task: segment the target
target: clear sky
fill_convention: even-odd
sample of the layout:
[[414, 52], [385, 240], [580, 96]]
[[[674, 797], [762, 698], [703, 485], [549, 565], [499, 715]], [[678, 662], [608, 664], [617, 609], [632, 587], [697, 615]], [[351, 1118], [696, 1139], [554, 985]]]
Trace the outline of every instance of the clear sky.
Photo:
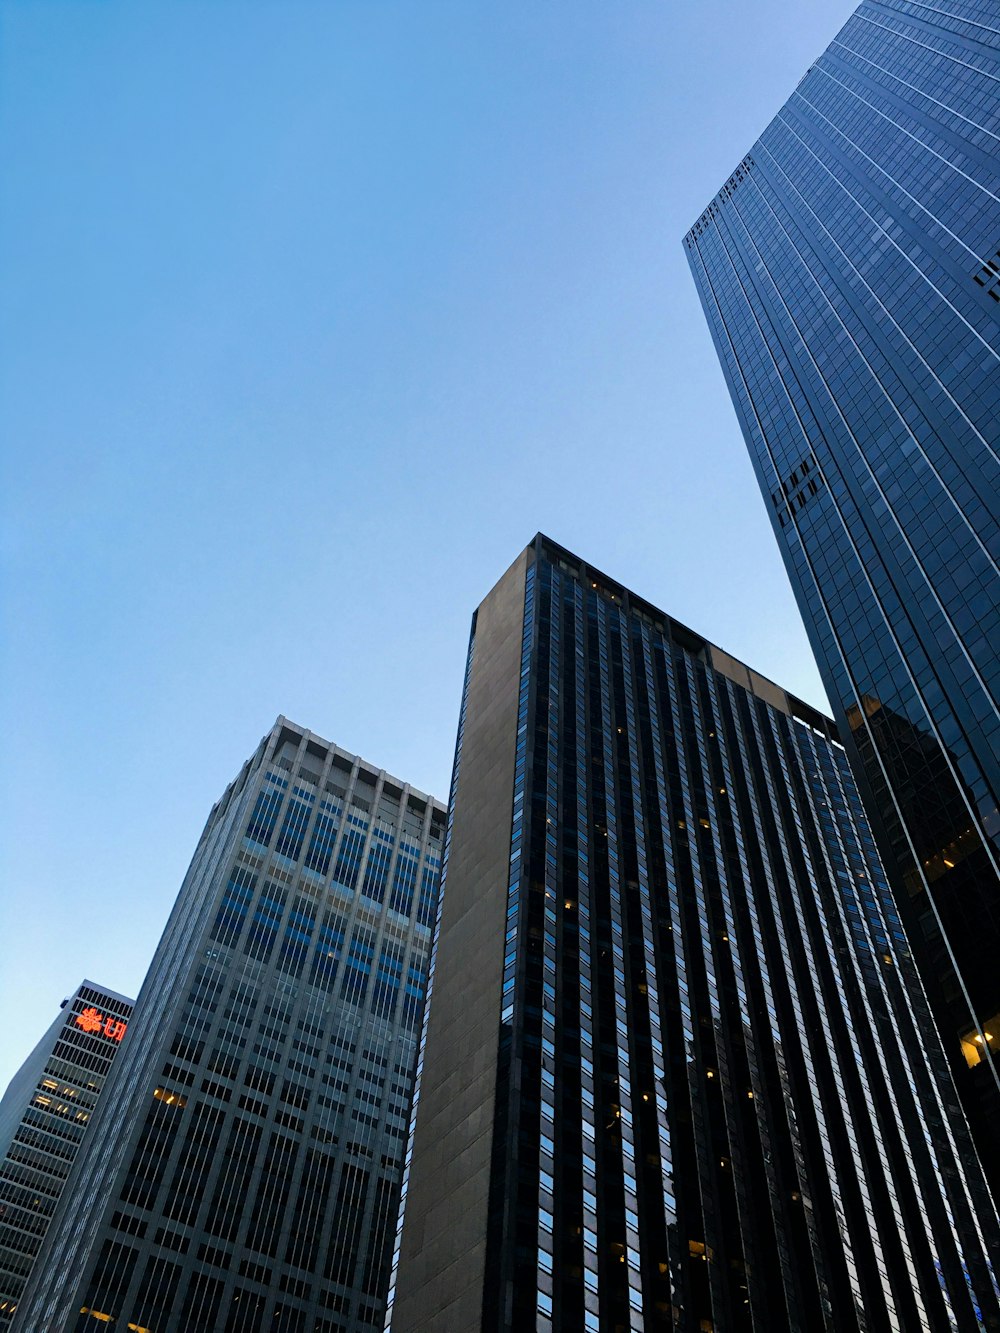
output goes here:
[[625, 0], [314, 0], [6, 0], [0, 11], [0, 240], [4, 754], [0, 1089], [82, 976], [135, 995], [211, 805], [279, 712], [436, 795], [446, 797], [470, 613], [539, 528], [805, 699], [826, 706], [690, 278], [680, 238], [851, 10], [850, 0]]

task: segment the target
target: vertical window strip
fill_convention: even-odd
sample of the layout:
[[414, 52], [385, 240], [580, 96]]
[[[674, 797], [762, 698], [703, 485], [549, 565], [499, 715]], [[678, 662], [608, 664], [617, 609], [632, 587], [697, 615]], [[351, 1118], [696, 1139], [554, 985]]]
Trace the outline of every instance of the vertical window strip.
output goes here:
[[293, 861], [297, 861], [300, 855], [306, 828], [313, 808], [310, 804], [293, 796], [288, 802], [283, 822], [274, 848], [275, 854], [283, 856]]
[[[665, 813], [667, 809], [651, 627], [637, 618], [632, 628], [633, 640], [637, 645], [634, 662], [630, 659], [630, 673], [642, 688], [649, 734], [644, 740], [643, 767], [640, 771], [639, 743], [640, 735], [631, 680], [628, 692], [628, 725], [633, 776], [633, 801], [639, 816], [637, 822], [640, 856], [640, 875], [639, 884], [642, 919], [641, 925], [647, 988], [646, 1005], [650, 1035], [651, 1086], [646, 1092], [654, 1103], [656, 1122], [656, 1143], [660, 1167], [662, 1191], [659, 1197], [647, 1201], [648, 1208], [657, 1208], [659, 1224], [666, 1238], [677, 1223], [666, 1089], [666, 1069], [664, 1059], [664, 1036], [660, 1006], [661, 986], [657, 961], [656, 920], [661, 905], [652, 902], [640, 774], [647, 779], [651, 772], [654, 778], [655, 809], [652, 813], [654, 824], [658, 821], [665, 848], [670, 845], [671, 835]], [[675, 1276], [664, 1254], [661, 1258], [665, 1272], [658, 1266], [656, 1276], [664, 1277], [672, 1305], [679, 1307], [683, 1302], [677, 1292]]]
[[419, 925], [430, 927], [434, 922], [438, 889], [439, 873], [435, 868], [429, 865], [425, 865], [421, 873], [421, 890], [417, 914], [417, 921]]
[[[737, 687], [713, 670], [705, 670], [703, 683], [710, 707], [705, 720], [708, 731], [705, 740], [725, 790], [728, 819], [725, 837], [730, 842], [741, 870], [737, 873], [731, 856], [728, 867], [721, 860], [719, 888], [723, 906], [723, 928], [739, 1001], [739, 1033], [753, 1088], [759, 1089], [758, 1074], [762, 1050], [774, 1041], [773, 1027], [761, 1033], [759, 1017], [749, 1000], [750, 976], [756, 967], [763, 984], [770, 1024], [776, 1021], [775, 1001], [762, 945], [755, 950], [752, 941], [762, 940], [762, 929], [749, 870], [749, 855], [740, 807], [740, 788], [744, 783], [746, 770], [734, 761], [728, 733], [734, 716], [733, 695]], [[754, 1271], [756, 1242], [746, 1205], [751, 1188], [748, 1164], [733, 1144], [732, 1160], [744, 1241], [744, 1258], [748, 1272]], [[733, 902], [734, 887], [748, 906], [751, 942], [744, 942]], [[753, 1301], [757, 1287], [751, 1286], [748, 1297]], [[720, 838], [719, 856], [725, 851]]]
[[[657, 664], [666, 661], [662, 636], [658, 634], [654, 643], [653, 633], [647, 625], [639, 623], [643, 644], [650, 740], [646, 761], [652, 769], [666, 882], [658, 889], [666, 902], [670, 923], [670, 932], [682, 949], [676, 909], [676, 872], [673, 865], [674, 830], [671, 825], [668, 791], [664, 765], [665, 743], [662, 729]], [[673, 1108], [668, 1105], [665, 1054], [666, 1037], [659, 1010], [659, 995], [674, 970], [667, 958], [662, 981], [657, 977], [655, 1021], [651, 1007], [652, 1061], [659, 1139], [659, 1149], [668, 1245], [677, 1220], [670, 1117]], [[682, 1304], [675, 1282], [674, 1267], [676, 1256], [671, 1256], [675, 1261], [668, 1266], [672, 1305]], [[657, 904], [657, 915], [663, 915], [663, 901]]]
[[[685, 652], [677, 661], [676, 671], [686, 722], [684, 730], [684, 761], [690, 793], [688, 826], [697, 897], [697, 936], [694, 947], [701, 956], [712, 1037], [702, 1032], [702, 1052], [709, 1044], [721, 1088], [707, 1080], [698, 1079], [697, 1099], [707, 1122], [705, 1151], [701, 1155], [705, 1191], [714, 1193], [722, 1206], [704, 1217], [704, 1241], [716, 1252], [729, 1252], [732, 1259], [740, 1257], [725, 1229], [725, 1203], [737, 1208], [736, 1172], [742, 1164], [724, 1125], [717, 1130], [723, 1142], [713, 1139], [708, 1101], [719, 1092], [733, 1097], [733, 1068], [739, 1054], [733, 1050], [734, 1038], [725, 1019], [721, 997], [719, 933], [731, 938], [724, 899], [727, 876], [722, 838], [723, 805], [728, 818], [728, 786], [714, 783], [708, 752], [709, 733], [716, 730], [714, 714], [706, 714], [701, 696], [708, 671], [704, 663]], [[738, 1298], [728, 1275], [717, 1263], [708, 1264], [713, 1307], [721, 1311]], [[716, 1152], [720, 1152], [729, 1160], [730, 1170], [721, 1178], [716, 1171]], [[722, 923], [717, 920], [718, 911], [712, 899], [716, 896], [723, 898]], [[762, 1089], [753, 1089], [758, 1098]]]
[[332, 908], [326, 908], [320, 929], [317, 935], [316, 948], [310, 970], [310, 983], [323, 991], [331, 992], [335, 985], [348, 925], [346, 917]]
[[305, 861], [305, 867], [325, 877], [328, 874], [333, 850], [340, 827], [340, 808], [333, 806], [326, 802], [321, 802], [311, 837]]
[[[628, 1007], [624, 970], [624, 927], [620, 886], [621, 873], [615, 774], [612, 707], [614, 684], [610, 674], [609, 619], [614, 619], [616, 629], [621, 625], [618, 607], [610, 607], [602, 596], [595, 595], [596, 610], [603, 764], [611, 929], [612, 970], [615, 1012], [615, 1058], [619, 1103], [621, 1179], [624, 1192], [624, 1208], [637, 1213], [635, 1150], [631, 1110], [631, 1078], [628, 1036], [624, 1020]], [[641, 1308], [641, 1278], [637, 1255], [626, 1246], [624, 1233], [620, 1241], [626, 1261], [626, 1278], [629, 1295], [628, 1310], [616, 1312], [619, 1322], [626, 1318], [625, 1329], [641, 1328], [641, 1317], [630, 1294], [638, 1288]]]
[[413, 901], [417, 878], [418, 861], [416, 857], [405, 855], [400, 851], [397, 856], [390, 899], [390, 908], [408, 917], [412, 910]]
[[390, 864], [393, 852], [393, 843], [379, 837], [377, 829], [371, 841], [361, 891], [363, 895], [379, 903], [383, 902]]
[[[620, 775], [623, 783], [627, 778], [632, 812], [632, 835], [635, 845], [636, 870], [635, 889], [639, 907], [639, 920], [628, 924], [629, 939], [642, 941], [642, 977], [630, 976], [629, 1010], [631, 1015], [630, 1028], [639, 1020], [640, 1005], [652, 1040], [659, 1034], [657, 979], [650, 896], [636, 708], [636, 675], [642, 672], [645, 665], [641, 652], [637, 662], [633, 661], [633, 621], [630, 614], [621, 609], [617, 614], [617, 639], [622, 679], [624, 737], [628, 760], [628, 773]], [[631, 1198], [626, 1194], [626, 1250], [631, 1307], [640, 1313], [643, 1308], [643, 1276], [640, 1263], [639, 1196], [636, 1156], [637, 1143], [634, 1119], [629, 1125], [631, 1153]], [[630, 1069], [629, 1093], [633, 1118], [636, 1110], [636, 1096], [643, 1092], [648, 1100], [649, 1088], [637, 1089]], [[635, 1073], [642, 1077], [644, 1073], [637, 1063]]]
[[[367, 823], [363, 821], [355, 821], [352, 816], [348, 816], [340, 843], [336, 865], [333, 875], [335, 881], [352, 891], [356, 888], [367, 834]], [[363, 824], [363, 828], [353, 828], [346, 825], [354, 822]]]
[[[684, 1201], [688, 1233], [680, 1239], [680, 1263], [689, 1268], [688, 1246], [692, 1239], [714, 1250], [720, 1249], [714, 1205], [715, 1181], [715, 1162], [706, 1156], [707, 1145], [699, 1140], [699, 1126], [710, 1123], [709, 1098], [717, 1095], [714, 1085], [708, 1082], [709, 1055], [715, 1076], [725, 1083], [725, 1051], [719, 1047], [718, 1005], [713, 1003], [714, 974], [707, 950], [710, 946], [705, 897], [708, 872], [702, 861], [701, 813], [695, 801], [693, 751], [697, 754], [697, 737], [693, 732], [690, 683], [691, 658], [669, 635], [664, 639], [661, 666], [665, 728], [669, 735], [669, 758], [674, 770], [670, 808], [675, 826], [669, 829], [669, 845], [674, 847], [675, 892], [671, 893], [671, 943], [675, 951], [679, 976], [678, 993], [682, 1032], [690, 1066], [685, 1093], [689, 1102], [694, 1138], [694, 1162], [686, 1165], [687, 1188]], [[726, 1309], [726, 1296], [716, 1264], [706, 1259], [708, 1274], [708, 1302], [712, 1313]], [[708, 1004], [717, 1021], [703, 1027], [695, 1025], [701, 967], [705, 967]]]
[[252, 842], [264, 847], [269, 846], [283, 798], [283, 793], [279, 788], [271, 786], [260, 791], [254, 810], [246, 830], [246, 837]]
[[[598, 1132], [594, 1086], [595, 1064], [595, 1025], [593, 1008], [594, 998], [591, 955], [592, 939], [589, 773], [589, 740], [587, 718], [588, 681], [586, 668], [587, 628], [584, 592], [578, 581], [574, 583], [576, 719], [577, 752], [578, 870], [579, 957], [580, 977], [580, 1048], [584, 1071], [590, 1075], [581, 1080], [581, 1126], [583, 1147], [582, 1162], [584, 1176], [597, 1177], [596, 1142]], [[591, 1320], [597, 1321], [600, 1306], [599, 1259], [596, 1210], [589, 1207], [588, 1192], [584, 1186], [581, 1202], [585, 1319], [589, 1328]]]
[[[542, 1039], [538, 1133], [544, 1141], [554, 1139], [556, 1115], [556, 1082], [561, 1079], [556, 1062], [555, 998], [559, 983], [557, 972], [557, 930], [559, 794], [558, 771], [560, 692], [559, 688], [561, 628], [559, 612], [561, 588], [559, 572], [546, 562], [543, 569], [542, 588], [543, 603], [548, 609], [548, 649], [546, 665], [547, 693], [545, 724], [546, 745], [543, 753], [535, 755], [536, 773], [543, 764], [545, 773], [545, 821], [541, 886], [542, 894], [542, 993], [540, 997]], [[552, 1327], [553, 1222], [554, 1194], [539, 1171], [535, 1256], [536, 1328]]]
[[277, 963], [280, 972], [296, 977], [301, 976], [307, 959], [312, 951], [315, 941], [313, 936], [318, 908], [316, 903], [304, 896], [297, 895], [285, 923], [285, 928]]

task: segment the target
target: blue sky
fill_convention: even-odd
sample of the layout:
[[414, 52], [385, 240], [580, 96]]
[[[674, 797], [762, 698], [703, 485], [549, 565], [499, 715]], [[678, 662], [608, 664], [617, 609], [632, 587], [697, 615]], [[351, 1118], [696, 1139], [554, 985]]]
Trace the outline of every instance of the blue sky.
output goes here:
[[0, 13], [0, 247], [5, 293], [0, 339], [5, 717], [2, 1004], [0, 1088], [82, 976], [135, 995], [212, 802], [280, 712], [437, 795], [446, 795], [470, 613], [518, 551], [539, 528], [809, 701], [826, 706], [686, 266], [680, 238], [854, 6], [829, 0], [702, 0], [702, 4], [408, 0], [266, 0], [8, 0]]

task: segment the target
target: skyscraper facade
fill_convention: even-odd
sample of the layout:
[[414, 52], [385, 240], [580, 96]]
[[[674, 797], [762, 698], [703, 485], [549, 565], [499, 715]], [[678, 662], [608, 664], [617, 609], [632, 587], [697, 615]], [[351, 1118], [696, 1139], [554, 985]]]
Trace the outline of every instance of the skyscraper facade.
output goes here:
[[918, 961], [960, 1093], [995, 1190], [1000, 1189], [1000, 713], [1000, 21], [996, 6], [976, 0], [865, 0], [807, 74], [685, 238], [687, 253], [766, 504]]
[[445, 810], [431, 798], [281, 717], [212, 811], [137, 1002], [130, 1031], [92, 1130], [90, 1151], [82, 1153], [12, 1327], [34, 1333], [95, 1333], [109, 1323], [150, 1333], [352, 1333], [382, 1326], [436, 897]]
[[133, 1001], [86, 979], [68, 999], [30, 1055], [15, 1075], [0, 1104], [0, 1330], [7, 1330], [104, 1086], [109, 1071], [126, 1032], [133, 1005]]
[[538, 536], [479, 607], [473, 623], [446, 839], [440, 908], [387, 1325], [397, 1333], [445, 1330], [642, 1331], [998, 1329], [996, 1218], [853, 781], [832, 722], [552, 542]]

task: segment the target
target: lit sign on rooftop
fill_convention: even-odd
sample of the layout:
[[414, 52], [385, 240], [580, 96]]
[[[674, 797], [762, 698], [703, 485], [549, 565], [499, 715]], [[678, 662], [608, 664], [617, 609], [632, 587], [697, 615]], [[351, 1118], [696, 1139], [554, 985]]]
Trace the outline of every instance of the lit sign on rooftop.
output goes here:
[[75, 1017], [75, 1024], [89, 1034], [97, 1034], [102, 1033], [106, 1037], [120, 1043], [127, 1029], [127, 1021], [110, 1016], [103, 1015], [93, 1007], [88, 1007]]

